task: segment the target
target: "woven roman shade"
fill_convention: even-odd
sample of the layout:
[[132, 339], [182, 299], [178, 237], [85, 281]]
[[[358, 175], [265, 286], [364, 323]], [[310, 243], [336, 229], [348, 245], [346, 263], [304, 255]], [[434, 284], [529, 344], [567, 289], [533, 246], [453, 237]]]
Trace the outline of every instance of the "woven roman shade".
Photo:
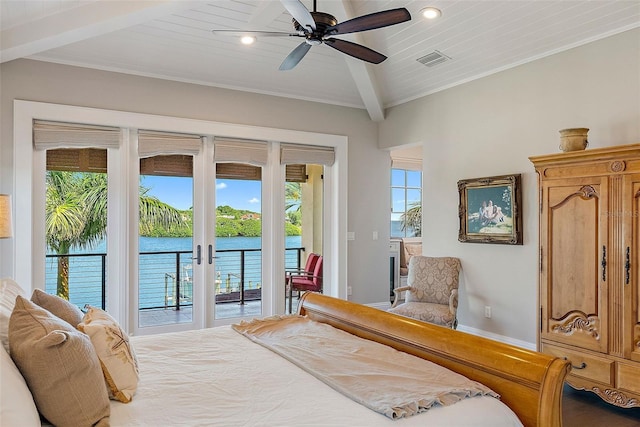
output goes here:
[[51, 149], [46, 151], [46, 170], [59, 171], [90, 172], [95, 173], [107, 173], [107, 149], [83, 148], [81, 149]]
[[155, 131], [140, 130], [138, 133], [138, 153], [140, 158], [146, 158], [161, 155], [184, 155], [195, 156], [200, 152], [202, 145], [202, 137], [199, 135], [170, 133]]
[[327, 166], [331, 166], [335, 161], [335, 152], [333, 147], [327, 147], [311, 146], [291, 144], [281, 144], [281, 156], [280, 163], [285, 165], [290, 164], [315, 164]]
[[223, 139], [216, 139], [214, 143], [214, 161], [217, 163], [244, 163], [256, 166], [266, 166], [268, 155], [268, 147], [266, 142], [258, 141]]
[[118, 148], [120, 141], [120, 129], [115, 127], [100, 126], [37, 120], [34, 120], [33, 129], [33, 139], [35, 150], [43, 150], [67, 148], [79, 149], [84, 148]]

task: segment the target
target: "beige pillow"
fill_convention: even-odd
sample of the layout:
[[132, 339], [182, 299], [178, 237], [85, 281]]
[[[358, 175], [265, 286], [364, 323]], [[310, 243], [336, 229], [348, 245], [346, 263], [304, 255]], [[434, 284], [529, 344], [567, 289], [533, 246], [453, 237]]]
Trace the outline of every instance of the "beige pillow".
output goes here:
[[66, 300], [56, 295], [49, 294], [39, 289], [35, 289], [30, 300], [59, 318], [66, 321], [75, 328], [82, 321], [83, 315], [82, 311], [78, 307]]
[[139, 377], [138, 362], [128, 336], [120, 327], [115, 319], [103, 310], [90, 306], [78, 328], [89, 336], [99, 358], [105, 379], [109, 389], [111, 398], [126, 403], [130, 402], [136, 391]]
[[15, 302], [18, 295], [28, 298], [28, 294], [13, 280], [8, 278], [0, 279], [0, 341], [7, 352], [10, 351], [9, 345], [8, 332], [9, 319], [14, 308]]
[[418, 255], [422, 255], [422, 243], [416, 243], [406, 243], [405, 246], [406, 255], [407, 263], [407, 267], [409, 262], [412, 257]]
[[88, 337], [57, 317], [23, 297], [18, 296], [9, 324], [9, 339], [12, 358], [25, 379], [39, 411], [49, 422], [58, 427], [105, 426], [109, 424], [110, 407], [107, 390], [104, 383], [99, 361]]

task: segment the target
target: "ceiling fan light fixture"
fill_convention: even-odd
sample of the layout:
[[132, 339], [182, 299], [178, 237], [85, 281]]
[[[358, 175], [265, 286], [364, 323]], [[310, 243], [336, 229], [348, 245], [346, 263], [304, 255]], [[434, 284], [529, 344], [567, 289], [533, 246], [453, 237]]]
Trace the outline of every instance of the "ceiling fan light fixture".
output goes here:
[[427, 8], [423, 8], [420, 12], [424, 18], [428, 19], [435, 19], [441, 16], [442, 14], [441, 10], [437, 8], [433, 7], [425, 7]]
[[313, 1], [313, 11], [309, 10], [300, 0], [281, 0], [282, 5], [292, 17], [292, 22], [295, 32], [269, 31], [256, 31], [212, 30], [214, 35], [230, 35], [242, 37], [242, 44], [249, 45], [256, 41], [256, 35], [262, 37], [301, 37], [305, 39], [285, 58], [278, 69], [284, 71], [293, 69], [308, 52], [311, 47], [323, 44], [354, 58], [374, 64], [378, 64], [388, 58], [384, 55], [363, 45], [334, 37], [347, 34], [356, 33], [382, 28], [402, 23], [411, 20], [411, 15], [406, 8], [389, 9], [359, 16], [340, 22], [331, 14], [316, 11], [316, 0]]
[[245, 35], [241, 37], [241, 43], [245, 45], [249, 45], [253, 44], [256, 40], [256, 38], [255, 36]]

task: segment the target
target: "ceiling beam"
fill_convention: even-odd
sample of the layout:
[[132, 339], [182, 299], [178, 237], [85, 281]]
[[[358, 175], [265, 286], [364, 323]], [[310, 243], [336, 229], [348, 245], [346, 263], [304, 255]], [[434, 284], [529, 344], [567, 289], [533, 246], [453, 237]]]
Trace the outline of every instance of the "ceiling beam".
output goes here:
[[285, 9], [283, 5], [278, 1], [261, 1], [256, 8], [249, 20], [249, 23], [258, 30], [263, 30], [271, 24], [275, 20], [284, 13]]
[[[372, 69], [372, 65], [366, 62], [354, 59], [345, 54], [345, 58], [349, 70], [364, 104], [372, 121], [378, 122], [384, 120], [384, 107], [379, 92], [379, 87]], [[355, 17], [350, 1], [346, 0], [337, 3], [341, 6], [336, 16], [339, 22]], [[366, 45], [365, 36], [361, 33], [354, 33], [348, 38], [352, 38], [354, 42], [361, 44]]]
[[37, 54], [41, 52], [115, 31], [145, 22], [177, 11], [186, 9], [197, 3], [192, 1], [170, 0], [142, 1], [121, 1], [97, 0], [80, 6], [57, 13], [4, 30], [0, 32], [0, 63]]

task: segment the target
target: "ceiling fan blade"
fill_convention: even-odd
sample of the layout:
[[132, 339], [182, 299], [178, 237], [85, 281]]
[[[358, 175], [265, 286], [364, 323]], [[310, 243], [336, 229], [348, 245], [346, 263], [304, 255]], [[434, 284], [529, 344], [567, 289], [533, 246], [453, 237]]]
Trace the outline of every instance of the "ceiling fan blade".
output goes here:
[[307, 42], [303, 42], [295, 48], [285, 59], [280, 66], [278, 70], [284, 71], [293, 69], [302, 59], [307, 53], [312, 46], [306, 43]]
[[247, 35], [252, 35], [258, 37], [286, 37], [295, 36], [299, 37], [304, 36], [303, 34], [282, 32], [260, 31], [256, 31], [222, 30], [211, 30], [214, 35], [230, 36], [241, 37]]
[[393, 25], [411, 20], [411, 16], [406, 8], [398, 8], [365, 15], [351, 19], [327, 28], [325, 34], [328, 35], [337, 35], [365, 31]]
[[309, 11], [300, 0], [280, 0], [285, 8], [291, 15], [302, 27], [311, 31], [316, 30], [316, 25], [314, 19]]
[[387, 57], [380, 53], [359, 44], [339, 39], [330, 38], [323, 41], [324, 43], [333, 48], [348, 55], [371, 63], [378, 64], [384, 61]]

